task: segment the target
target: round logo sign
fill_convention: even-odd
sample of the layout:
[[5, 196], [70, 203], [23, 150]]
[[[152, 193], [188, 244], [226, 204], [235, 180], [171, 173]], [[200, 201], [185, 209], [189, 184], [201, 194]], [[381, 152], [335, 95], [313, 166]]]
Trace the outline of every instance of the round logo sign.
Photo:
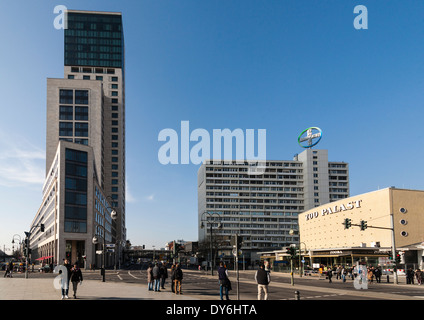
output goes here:
[[[320, 128], [316, 127], [311, 127], [307, 129], [306, 129], [299, 135], [298, 140], [299, 145], [304, 148], [310, 148], [318, 144], [321, 139], [322, 135], [322, 131]], [[304, 142], [308, 142], [305, 146]]]

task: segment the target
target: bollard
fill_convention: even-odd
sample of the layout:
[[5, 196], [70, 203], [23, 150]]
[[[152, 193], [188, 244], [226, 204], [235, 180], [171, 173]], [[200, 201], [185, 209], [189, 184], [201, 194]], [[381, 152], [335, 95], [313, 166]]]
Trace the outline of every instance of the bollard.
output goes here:
[[389, 280], [389, 275], [387, 275], [387, 283], [391, 282]]
[[300, 300], [300, 292], [299, 291], [295, 291], [295, 300]]

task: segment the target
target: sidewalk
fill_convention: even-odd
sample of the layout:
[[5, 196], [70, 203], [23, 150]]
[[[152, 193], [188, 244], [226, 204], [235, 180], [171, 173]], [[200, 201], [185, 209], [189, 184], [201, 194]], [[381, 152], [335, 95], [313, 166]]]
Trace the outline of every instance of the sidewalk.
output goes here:
[[[92, 280], [85, 280], [82, 284], [78, 286], [77, 296], [78, 300], [132, 300], [136, 299], [151, 300], [197, 300], [196, 298], [184, 295], [177, 295], [171, 292], [163, 291], [160, 292], [148, 291], [147, 285], [127, 283], [111, 282], [104, 282]], [[61, 300], [61, 290], [54, 287], [53, 278], [46, 279], [32, 278], [27, 279], [23, 278], [6, 278], [0, 277], [0, 300]], [[72, 284], [70, 284], [69, 296], [69, 300], [73, 300]]]

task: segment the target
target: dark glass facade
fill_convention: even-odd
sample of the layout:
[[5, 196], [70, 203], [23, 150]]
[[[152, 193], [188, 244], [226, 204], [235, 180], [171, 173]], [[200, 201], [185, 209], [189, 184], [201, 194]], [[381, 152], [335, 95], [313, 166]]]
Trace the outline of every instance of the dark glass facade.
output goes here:
[[65, 215], [64, 228], [65, 232], [80, 233], [87, 233], [87, 153], [81, 151], [70, 149], [66, 149], [65, 172]]
[[122, 16], [119, 14], [110, 14], [74, 12], [70, 11], [68, 14], [68, 29], [65, 29], [65, 66], [84, 66], [99, 67], [124, 68], [124, 45], [122, 21]]

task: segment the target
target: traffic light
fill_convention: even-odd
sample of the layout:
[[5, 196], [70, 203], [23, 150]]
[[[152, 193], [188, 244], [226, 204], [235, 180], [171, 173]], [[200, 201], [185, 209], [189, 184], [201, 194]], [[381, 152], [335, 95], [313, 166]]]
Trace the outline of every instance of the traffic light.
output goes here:
[[45, 227], [44, 224], [40, 224], [40, 228], [41, 232], [44, 232], [45, 231]]
[[367, 221], [361, 220], [360, 223], [360, 230], [365, 231], [363, 230], [367, 229]]
[[295, 247], [287, 247], [286, 250], [286, 254], [288, 254], [292, 260], [293, 259], [297, 256], [297, 251]]
[[398, 253], [396, 253], [396, 263], [400, 263], [401, 261], [401, 255]]
[[345, 219], [343, 225], [344, 223], [344, 229], [349, 229], [351, 226], [351, 219], [347, 218]]
[[242, 237], [238, 235], [233, 235], [231, 238], [230, 242], [231, 246], [236, 247], [238, 249], [240, 249], [243, 241], [242, 242]]

